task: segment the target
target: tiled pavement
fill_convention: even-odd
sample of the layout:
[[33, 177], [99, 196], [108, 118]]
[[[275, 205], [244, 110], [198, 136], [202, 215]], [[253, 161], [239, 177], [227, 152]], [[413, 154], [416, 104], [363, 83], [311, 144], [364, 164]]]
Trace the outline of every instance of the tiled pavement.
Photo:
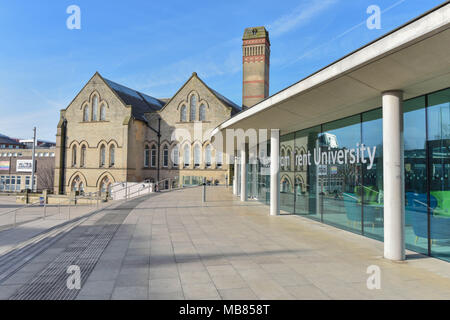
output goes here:
[[[127, 212], [112, 238], [98, 259], [94, 269], [83, 275], [83, 286], [76, 296], [77, 299], [450, 299], [450, 268], [448, 263], [431, 258], [421, 257], [402, 263], [394, 263], [381, 258], [383, 250], [383, 243], [353, 234], [300, 217], [291, 215], [268, 217], [268, 208], [256, 202], [241, 203], [223, 187], [208, 187], [206, 204], [201, 204], [201, 188], [195, 188], [163, 193], [148, 198], [134, 206], [130, 203]], [[35, 258], [5, 282], [0, 284], [0, 299], [8, 299], [31, 283], [63, 253], [71, 243], [85, 235], [89, 227], [101, 229], [103, 224], [101, 216], [109, 215], [107, 210], [98, 216], [91, 218], [68, 233], [64, 238]], [[368, 290], [366, 283], [369, 276], [366, 272], [369, 265], [378, 265], [381, 270], [381, 290]]]

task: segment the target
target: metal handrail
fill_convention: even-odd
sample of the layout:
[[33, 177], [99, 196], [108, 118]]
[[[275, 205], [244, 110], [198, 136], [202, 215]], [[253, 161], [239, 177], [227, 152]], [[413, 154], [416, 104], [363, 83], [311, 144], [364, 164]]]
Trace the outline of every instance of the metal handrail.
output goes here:
[[31, 207], [41, 202], [39, 201], [29, 204], [27, 204], [23, 206], [16, 208], [6, 212], [0, 213], [0, 216], [6, 215], [13, 212], [20, 210], [24, 208]]
[[[96, 192], [94, 197], [90, 196], [75, 196], [74, 198], [64, 199], [64, 201], [59, 201], [58, 205], [58, 209], [60, 216], [61, 214], [61, 204], [68, 204], [68, 219], [70, 220], [71, 215], [71, 211], [72, 201], [74, 201], [75, 208], [77, 205], [77, 200], [79, 199], [83, 199], [96, 200], [97, 205], [96, 206], [98, 209], [99, 205], [100, 195]], [[41, 201], [36, 201], [36, 202], [29, 204], [27, 204], [17, 208], [15, 208], [6, 212], [0, 213], [0, 216], [4, 216], [13, 213], [14, 215], [14, 220], [13, 227], [15, 228], [17, 224], [17, 212], [23, 209], [32, 207], [37, 205], [41, 205]], [[48, 204], [44, 202], [43, 207], [43, 217], [45, 220], [46, 216], [46, 213]]]

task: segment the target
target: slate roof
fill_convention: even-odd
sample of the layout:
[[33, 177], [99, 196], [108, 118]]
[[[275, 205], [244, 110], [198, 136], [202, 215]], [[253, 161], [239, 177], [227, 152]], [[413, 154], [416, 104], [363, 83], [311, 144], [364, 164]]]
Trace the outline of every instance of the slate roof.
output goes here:
[[7, 136], [2, 134], [0, 134], [0, 144], [4, 144], [17, 145], [21, 146], [22, 144], [15, 140], [14, 140]]
[[123, 101], [127, 105], [131, 105], [132, 109], [132, 114], [135, 119], [139, 120], [146, 121], [144, 114], [147, 113], [156, 111], [161, 109], [165, 104], [165, 102], [130, 88], [124, 86], [110, 80], [103, 78], [105, 81], [116, 93]]
[[240, 107], [232, 101], [227, 98], [216, 91], [209, 87], [209, 88], [218, 99], [224, 104], [232, 108], [232, 115], [233, 115], [241, 111], [241, 107]]

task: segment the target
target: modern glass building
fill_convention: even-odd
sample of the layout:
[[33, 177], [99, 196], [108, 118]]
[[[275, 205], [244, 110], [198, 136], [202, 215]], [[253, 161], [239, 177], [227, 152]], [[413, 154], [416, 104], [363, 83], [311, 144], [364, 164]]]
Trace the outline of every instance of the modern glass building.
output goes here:
[[230, 129], [268, 129], [271, 133], [267, 156], [250, 161], [248, 146], [236, 147], [235, 184], [234, 192], [244, 201], [255, 199], [270, 205], [270, 214], [289, 213], [303, 216], [368, 237], [384, 241], [385, 257], [394, 260], [404, 260], [406, 249], [450, 261], [450, 4], [447, 2], [349, 55], [233, 117], [215, 130], [215, 134]]

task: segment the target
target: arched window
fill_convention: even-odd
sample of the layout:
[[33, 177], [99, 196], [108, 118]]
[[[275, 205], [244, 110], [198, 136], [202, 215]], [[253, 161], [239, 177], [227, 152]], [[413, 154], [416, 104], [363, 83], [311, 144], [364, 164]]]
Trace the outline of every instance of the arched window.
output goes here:
[[80, 182], [79, 185], [79, 194], [82, 195], [84, 194], [84, 186], [83, 182]]
[[77, 176], [73, 181], [71, 187], [71, 191], [75, 192], [78, 191], [78, 185], [79, 177]]
[[201, 121], [205, 121], [206, 119], [206, 107], [203, 103], [200, 107], [199, 112], [199, 120]]
[[205, 161], [206, 167], [210, 167], [211, 165], [211, 150], [212, 148], [210, 144], [208, 144], [205, 149]]
[[198, 167], [200, 166], [201, 154], [201, 149], [199, 145], [197, 143], [194, 148], [194, 167]]
[[186, 110], [186, 106], [183, 105], [181, 108], [180, 113], [180, 121], [182, 122], [186, 122], [187, 120]]
[[81, 149], [80, 162], [80, 166], [83, 167], [85, 166], [86, 156], [86, 147], [84, 144]]
[[163, 149], [163, 167], [168, 167], [169, 161], [169, 150], [167, 145], [165, 145]]
[[75, 144], [72, 149], [72, 166], [76, 166], [77, 162], [77, 147]]
[[190, 99], [190, 121], [195, 121], [196, 119], [196, 110], [197, 100], [195, 95], [192, 95]]
[[283, 171], [285, 168], [285, 151], [283, 150], [281, 152], [280, 167]]
[[190, 165], [190, 147], [187, 143], [184, 147], [184, 155], [183, 153], [184, 166], [187, 167]]
[[179, 149], [177, 145], [172, 149], [172, 162], [174, 167], [178, 167], [179, 161]]
[[89, 120], [89, 107], [87, 104], [84, 108], [83, 113], [83, 120], [84, 122], [88, 122]]
[[108, 192], [109, 195], [111, 192], [111, 182], [110, 182], [108, 177], [104, 177], [101, 182], [100, 187], [100, 191], [103, 195], [104, 194]]
[[100, 149], [100, 167], [106, 166], [105, 165], [106, 155], [106, 149], [104, 145], [102, 145]]
[[150, 151], [148, 145], [146, 145], [144, 151], [144, 167], [149, 167], [150, 157]]
[[289, 170], [291, 169], [291, 151], [289, 150], [288, 149], [286, 159], [285, 161], [286, 169]]
[[151, 149], [151, 167], [156, 167], [157, 159], [156, 160], [157, 155], [157, 151], [155, 145], [153, 145]]
[[115, 146], [113, 145], [110, 146], [109, 155], [109, 164], [110, 166], [114, 166], [115, 164]]
[[102, 104], [100, 108], [100, 121], [105, 121], [106, 119], [106, 108], [105, 104]]
[[92, 107], [92, 121], [97, 121], [98, 113], [98, 98], [96, 94], [93, 98]]
[[216, 166], [218, 167], [222, 167], [223, 160], [221, 159], [223, 158], [222, 155], [222, 151], [218, 150], [216, 150]]

